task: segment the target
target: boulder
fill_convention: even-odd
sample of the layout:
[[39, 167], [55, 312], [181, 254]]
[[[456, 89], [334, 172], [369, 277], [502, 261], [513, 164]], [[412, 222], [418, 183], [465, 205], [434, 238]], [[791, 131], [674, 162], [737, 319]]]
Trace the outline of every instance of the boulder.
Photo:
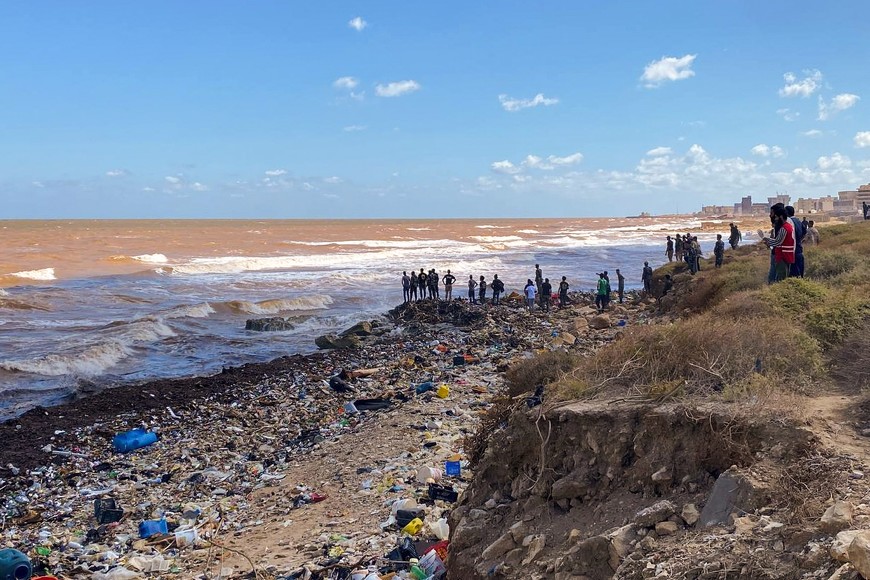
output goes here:
[[315, 344], [321, 349], [349, 349], [358, 348], [362, 345], [360, 339], [356, 335], [342, 336], [338, 336], [333, 334], [321, 335], [315, 339]]
[[611, 327], [611, 321], [610, 317], [606, 314], [598, 314], [590, 319], [588, 323], [591, 328], [596, 329], [607, 329]]
[[584, 317], [576, 317], [573, 322], [573, 328], [576, 333], [581, 334], [589, 328], [589, 324], [588, 320]]
[[345, 337], [353, 335], [354, 336], [361, 336], [359, 337], [370, 336], [372, 333], [372, 323], [368, 321], [361, 321], [341, 333], [340, 336]]
[[837, 501], [825, 511], [820, 522], [820, 529], [825, 532], [830, 533], [838, 532], [847, 528], [851, 525], [853, 513], [853, 505], [847, 501]]
[[752, 480], [732, 467], [717, 478], [709, 497], [700, 516], [699, 525], [703, 527], [730, 523], [732, 513], [750, 513], [762, 505], [766, 505], [768, 492], [762, 483]]
[[657, 536], [661, 537], [668, 536], [676, 534], [679, 529], [678, 524], [672, 521], [663, 521], [665, 522], [660, 522], [655, 525], [655, 529]]
[[588, 491], [588, 485], [570, 475], [555, 482], [552, 487], [551, 493], [551, 497], [553, 501], [565, 499], [570, 499], [583, 496]]
[[700, 519], [700, 514], [695, 504], [691, 503], [686, 503], [681, 512], [681, 516], [688, 526], [693, 526]]
[[294, 325], [289, 322], [289, 320], [281, 317], [269, 317], [271, 318], [249, 319], [246, 321], [245, 330], [269, 332], [270, 331], [285, 331], [294, 329]]
[[870, 538], [870, 530], [845, 530], [838, 533], [834, 541], [829, 549], [829, 553], [832, 558], [840, 562], [849, 562], [848, 551], [851, 544], [858, 535], [866, 535]]
[[486, 548], [481, 555], [483, 559], [487, 561], [501, 558], [505, 554], [517, 547], [511, 534], [509, 532], [502, 535]]
[[861, 575], [865, 578], [870, 578], [870, 535], [866, 534], [859, 534], [854, 538], [847, 551], [848, 560]]
[[609, 549], [610, 557], [609, 561], [611, 568], [615, 571], [623, 560], [634, 550], [634, 546], [638, 539], [637, 530], [635, 524], [630, 524], [617, 529], [609, 534], [610, 545]]
[[523, 544], [529, 548], [526, 556], [522, 561], [522, 566], [527, 566], [538, 557], [538, 556], [545, 547], [546, 543], [546, 535], [542, 534], [531, 536], [528, 542], [524, 541]]
[[668, 500], [663, 500], [656, 503], [651, 506], [640, 511], [635, 516], [635, 522], [638, 526], [647, 527], [651, 527], [658, 523], [666, 520], [671, 516], [676, 513], [676, 508], [675, 504]]

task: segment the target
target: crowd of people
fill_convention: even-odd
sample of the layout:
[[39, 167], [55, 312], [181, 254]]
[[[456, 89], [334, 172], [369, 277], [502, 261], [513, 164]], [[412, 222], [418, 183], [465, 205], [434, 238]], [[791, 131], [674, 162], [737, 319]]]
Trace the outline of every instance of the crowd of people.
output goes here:
[[758, 234], [762, 241], [770, 250], [770, 265], [768, 275], [768, 284], [783, 280], [788, 277], [803, 277], [805, 269], [804, 246], [817, 245], [820, 241], [820, 237], [813, 220], [807, 220], [805, 216], [801, 221], [795, 215], [795, 209], [791, 206], [786, 206], [782, 203], [778, 203], [770, 207], [770, 218], [772, 229], [766, 234], [760, 229]]

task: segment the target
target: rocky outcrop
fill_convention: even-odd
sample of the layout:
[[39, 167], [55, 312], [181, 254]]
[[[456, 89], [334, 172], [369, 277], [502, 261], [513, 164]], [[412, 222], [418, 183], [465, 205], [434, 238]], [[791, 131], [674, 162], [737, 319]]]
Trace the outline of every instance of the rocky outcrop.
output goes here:
[[340, 336], [344, 337], [353, 335], [354, 336], [364, 337], [372, 335], [373, 327], [372, 323], [368, 321], [361, 321], [341, 333]]
[[326, 335], [318, 336], [315, 340], [316, 346], [321, 349], [349, 349], [358, 348], [362, 345], [359, 337], [355, 335], [341, 336], [333, 334], [328, 334]]
[[245, 330], [265, 332], [278, 331], [283, 331], [292, 330], [294, 326], [289, 319], [278, 317], [268, 317], [270, 318], [250, 319], [246, 320]]

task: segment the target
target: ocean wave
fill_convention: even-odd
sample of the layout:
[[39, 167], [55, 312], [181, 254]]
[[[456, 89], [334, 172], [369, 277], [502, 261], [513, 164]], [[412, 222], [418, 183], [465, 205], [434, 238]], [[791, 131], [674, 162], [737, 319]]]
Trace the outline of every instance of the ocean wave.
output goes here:
[[132, 259], [140, 262], [149, 263], [168, 263], [168, 258], [164, 254], [156, 253], [154, 254], [147, 254], [132, 256]]
[[480, 242], [489, 243], [509, 242], [516, 241], [525, 241], [521, 236], [472, 236], [470, 238]]
[[108, 341], [90, 347], [78, 352], [71, 352], [63, 354], [53, 354], [31, 359], [4, 361], [0, 362], [0, 368], [10, 371], [24, 372], [48, 376], [74, 375], [85, 376], [96, 376], [103, 373], [107, 369], [115, 365], [131, 354], [129, 347], [118, 341]]
[[141, 342], [156, 342], [163, 339], [176, 336], [176, 332], [164, 322], [158, 318], [148, 317], [130, 322], [125, 321], [115, 322], [104, 327], [109, 335], [125, 343], [130, 344]]
[[517, 231], [518, 233], [533, 234], [538, 234], [541, 232], [540, 231], [532, 229], [523, 229]]
[[431, 231], [431, 228], [427, 227], [416, 227], [418, 228], [413, 227], [409, 227], [405, 229], [408, 231]]
[[508, 229], [511, 227], [509, 226], [501, 226], [486, 224], [482, 224], [484, 225], [478, 225], [474, 227], [477, 229]]
[[37, 270], [32, 270], [16, 272], [9, 274], [12, 276], [19, 278], [37, 280], [47, 281], [56, 279], [55, 274], [55, 269], [50, 267]]
[[213, 306], [226, 308], [236, 312], [247, 314], [266, 315], [289, 311], [323, 310], [333, 303], [332, 297], [325, 295], [311, 295], [294, 298], [272, 299], [255, 302], [244, 300], [237, 300], [217, 303]]
[[0, 309], [25, 310], [29, 310], [50, 311], [49, 307], [35, 304], [20, 300], [11, 298], [6, 298], [7, 294], [0, 294]]
[[162, 316], [167, 319], [188, 318], [205, 318], [217, 311], [207, 302], [197, 304], [176, 306], [163, 312]]

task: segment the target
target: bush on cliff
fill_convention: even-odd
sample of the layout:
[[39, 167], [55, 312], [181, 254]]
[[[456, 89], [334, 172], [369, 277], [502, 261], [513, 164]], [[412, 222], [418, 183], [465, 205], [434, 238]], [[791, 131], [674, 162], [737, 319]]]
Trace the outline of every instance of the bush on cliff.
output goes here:
[[538, 385], [548, 385], [573, 368], [577, 362], [577, 357], [564, 352], [553, 351], [540, 353], [511, 366], [505, 374], [505, 380], [508, 396], [512, 398], [526, 393], [533, 392]]

